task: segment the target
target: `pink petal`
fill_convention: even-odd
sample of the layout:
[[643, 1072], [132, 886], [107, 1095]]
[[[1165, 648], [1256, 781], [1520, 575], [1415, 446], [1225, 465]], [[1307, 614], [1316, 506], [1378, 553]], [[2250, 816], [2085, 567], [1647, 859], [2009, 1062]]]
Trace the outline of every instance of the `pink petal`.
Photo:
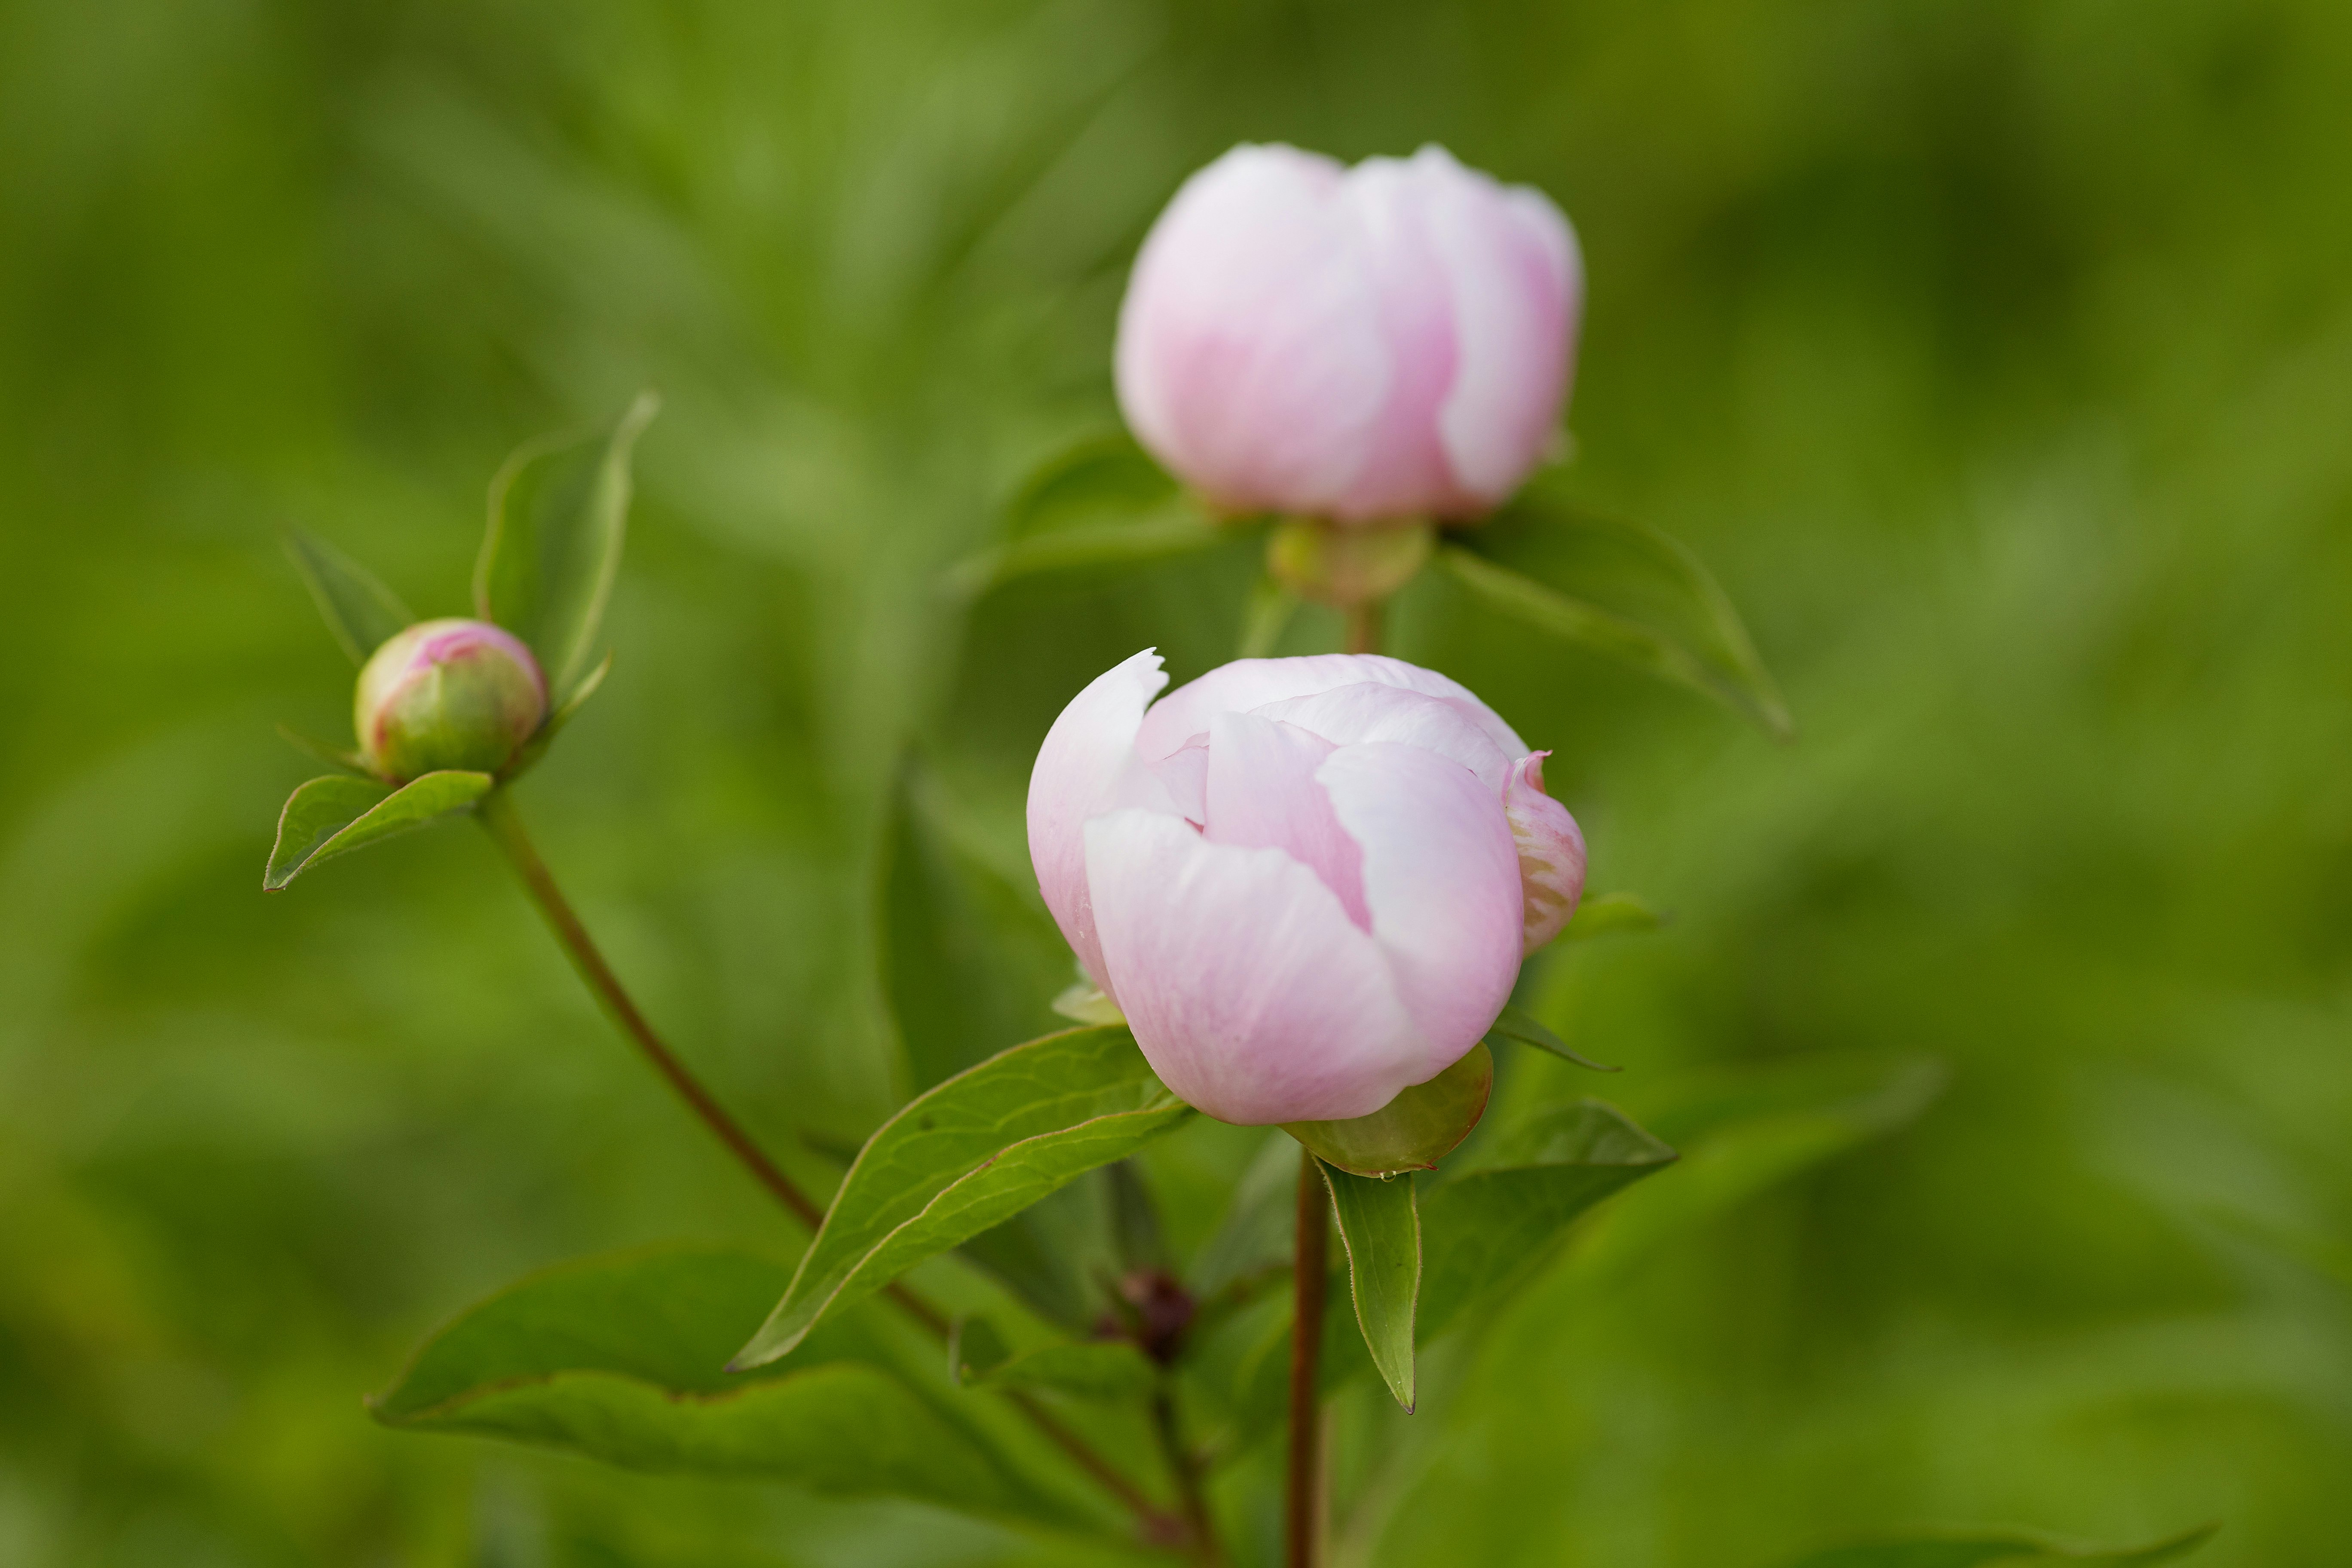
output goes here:
[[1033, 863], [1046, 906], [1088, 974], [1108, 994], [1088, 895], [1083, 833], [1086, 819], [1115, 805], [1134, 803], [1172, 812], [1172, 805], [1136, 756], [1134, 742], [1148, 703], [1168, 682], [1156, 650], [1144, 650], [1096, 679], [1069, 703], [1050, 729], [1034, 767], [1027, 801], [1028, 839]]
[[1351, 921], [1366, 931], [1372, 927], [1362, 888], [1360, 847], [1341, 828], [1327, 794], [1316, 781], [1316, 772], [1334, 750], [1332, 743], [1298, 727], [1249, 715], [1227, 713], [1213, 720], [1206, 784], [1206, 837], [1212, 842], [1282, 850], [1308, 868], [1339, 896]]
[[1458, 374], [1451, 286], [1424, 219], [1412, 163], [1373, 157], [1349, 169], [1342, 183], [1342, 198], [1353, 220], [1393, 371], [1366, 462], [1332, 506], [1332, 514], [1342, 520], [1397, 518], [1440, 512], [1460, 504], [1453, 468], [1438, 434], [1438, 415]]
[[1451, 289], [1457, 355], [1455, 379], [1438, 415], [1439, 433], [1458, 484], [1478, 510], [1507, 499], [1540, 458], [1557, 426], [1566, 396], [1582, 295], [1582, 263], [1572, 228], [1555, 204], [1526, 186], [1506, 189], [1483, 174], [1464, 169], [1441, 149], [1430, 147], [1413, 160], [1428, 180], [1426, 219]]
[[1471, 772], [1429, 751], [1380, 742], [1339, 747], [1318, 772], [1339, 822], [1362, 850], [1362, 878], [1374, 935], [1390, 961], [1399, 995], [1429, 1050], [1411, 1081], [1421, 1082], [1449, 1066], [1479, 1040], [1509, 997], [1520, 963], [1522, 894], [1517, 849], [1500, 802]]
[[1442, 698], [1377, 682], [1362, 682], [1268, 704], [1253, 710], [1258, 717], [1292, 723], [1336, 745], [1383, 742], [1410, 745], [1442, 755], [1467, 768], [1499, 796], [1510, 777], [1511, 758], [1457, 699]]
[[1430, 1077], [1429, 1048], [1400, 1001], [1388, 960], [1312, 870], [1278, 850], [1208, 842], [1178, 817], [1127, 809], [1095, 819], [1086, 826], [1087, 869], [1105, 970], [1145, 1056], [1171, 1090], [1213, 1117], [1244, 1125], [1355, 1117], [1378, 1110], [1408, 1084]]
[[1366, 682], [1374, 682], [1452, 700], [1510, 758], [1525, 754], [1528, 748], [1508, 726], [1468, 689], [1441, 674], [1389, 658], [1368, 655], [1327, 655], [1274, 659], [1246, 659], [1231, 662], [1172, 691], [1150, 710], [1137, 736], [1136, 748], [1149, 762], [1165, 758], [1207, 729], [1216, 712], [1254, 710], [1270, 704]]
[[1521, 948], [1530, 954], [1557, 936], [1573, 916], [1585, 880], [1587, 852], [1580, 829], [1566, 807], [1545, 793], [1540, 764], [1550, 752], [1538, 751], [1514, 763], [1503, 802], [1515, 842], [1523, 893]]
[[1325, 510], [1367, 461], [1392, 372], [1370, 279], [1339, 192], [1342, 169], [1335, 161], [1285, 146], [1239, 146], [1188, 179], [1146, 238], [1122, 303], [1114, 365], [1119, 400], [1137, 437], [1173, 471], [1228, 507]]

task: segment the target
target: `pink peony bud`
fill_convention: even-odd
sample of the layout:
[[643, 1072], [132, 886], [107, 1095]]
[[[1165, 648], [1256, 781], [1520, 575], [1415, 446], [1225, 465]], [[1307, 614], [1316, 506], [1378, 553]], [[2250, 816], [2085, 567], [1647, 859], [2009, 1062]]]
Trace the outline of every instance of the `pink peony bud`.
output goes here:
[[499, 772], [541, 725], [548, 708], [544, 679], [530, 648], [511, 634], [488, 622], [453, 618], [415, 623], [383, 644], [363, 666], [356, 687], [354, 720], [362, 756], [382, 777], [403, 783], [439, 768]]
[[1407, 160], [1374, 158], [1352, 167], [1286, 146], [1241, 145], [1190, 177], [1144, 241], [1120, 312], [1116, 367], [1119, 400], [1133, 432], [1168, 468], [1223, 506], [1359, 520], [1477, 517], [1509, 497], [1551, 443], [1568, 393], [1583, 289], [1581, 256], [1568, 220], [1543, 194], [1466, 169], [1433, 144]]
[[1245, 1125], [1365, 1116], [1449, 1067], [1478, 1043], [1510, 994], [1527, 942], [1557, 932], [1581, 888], [1584, 847], [1568, 813], [1541, 792], [1539, 760], [1492, 710], [1448, 678], [1388, 658], [1341, 655], [1232, 662], [1151, 704], [1168, 679], [1149, 650], [1099, 677], [1068, 705], [1045, 739], [1027, 797], [1030, 851], [1045, 900], [1090, 977], [1122, 1010], [1152, 1067], [1172, 1091], [1213, 1117]]

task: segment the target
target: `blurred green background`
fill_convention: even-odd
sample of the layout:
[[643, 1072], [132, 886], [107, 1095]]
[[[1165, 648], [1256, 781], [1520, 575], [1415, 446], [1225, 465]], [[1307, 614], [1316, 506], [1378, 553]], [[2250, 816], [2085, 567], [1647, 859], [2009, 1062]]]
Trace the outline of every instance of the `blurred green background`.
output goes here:
[[[1022, 473], [1065, 441], [1113, 426], [1108, 352], [1127, 258], [1181, 176], [1237, 140], [1286, 139], [1352, 158], [1429, 141], [1557, 196], [1580, 227], [1591, 276], [1570, 489], [1697, 546], [1742, 606], [1803, 728], [1779, 748], [1701, 702], [1513, 632], [1433, 580], [1399, 607], [1394, 650], [1465, 679], [1539, 746], [1593, 843], [1595, 889], [1633, 889], [1677, 916], [1664, 931], [1582, 946], [1528, 978], [1546, 1016], [1629, 1072], [1601, 1090], [1647, 1114], [1695, 1072], [1834, 1050], [1937, 1058], [1948, 1087], [1908, 1125], [1717, 1210], [1636, 1268], [1557, 1268], [1459, 1356], [1344, 1521], [1345, 1563], [1768, 1568], [1841, 1530], [1909, 1521], [2016, 1521], [2116, 1541], [2222, 1521], [2200, 1565], [2341, 1563], [2352, 1519], [2352, 10], [2335, 0], [1673, 0], [1639, 4], [1005, 0], [348, 6], [284, 0], [8, 0], [0, 16], [0, 1561], [11, 1564], [842, 1565], [1076, 1562], [1064, 1551], [908, 1508], [625, 1475], [520, 1449], [381, 1431], [360, 1406], [435, 1322], [536, 1265], [668, 1236], [797, 1243], [595, 1015], [478, 834], [448, 826], [261, 895], [276, 806], [312, 767], [273, 737], [276, 720], [340, 735], [350, 676], [272, 537], [299, 521], [368, 560], [425, 614], [460, 610], [488, 476], [514, 443], [660, 386], [603, 694], [520, 794], [551, 858], [649, 1009], [772, 1144], [868, 1128], [909, 1080], [891, 1007], [971, 1016], [956, 981], [891, 971], [872, 931], [901, 757], [919, 744], [923, 798], [1017, 868], [1020, 787], [1045, 724], [1087, 678], [1148, 643], [1185, 679], [1230, 654], [1251, 563], [1245, 548], [1160, 573], [1035, 578], [960, 620], [933, 577], [989, 540]], [[1697, 1158], [1621, 1200], [1628, 1212], [1706, 1177]], [[1049, 1022], [1025, 991], [993, 1002], [1011, 1026]]]

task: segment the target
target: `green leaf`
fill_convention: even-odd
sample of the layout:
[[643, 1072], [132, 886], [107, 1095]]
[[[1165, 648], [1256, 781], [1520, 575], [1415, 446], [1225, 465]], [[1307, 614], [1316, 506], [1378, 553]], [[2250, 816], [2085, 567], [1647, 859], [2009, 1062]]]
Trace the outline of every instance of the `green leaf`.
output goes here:
[[2036, 1531], [1998, 1529], [1922, 1531], [1828, 1548], [1799, 1559], [1790, 1568], [1969, 1568], [1998, 1563], [2007, 1568], [2026, 1568], [2032, 1564], [2075, 1564], [2084, 1568], [2147, 1568], [2187, 1555], [2215, 1535], [2218, 1524], [2206, 1524], [2142, 1547], [2122, 1548], [2064, 1543]]
[[1090, 1402], [1118, 1404], [1139, 1399], [1151, 1393], [1160, 1373], [1150, 1360], [1132, 1342], [1121, 1340], [1076, 1342], [1052, 1344], [1000, 1361], [972, 1379], [978, 1386], [1011, 1390], [1051, 1392]]
[[1438, 1185], [1422, 1200], [1424, 1254], [1421, 1311], [1422, 1336], [1433, 1340], [1467, 1306], [1508, 1289], [1533, 1274], [1554, 1254], [1570, 1223], [1604, 1198], [1675, 1161], [1675, 1152], [1604, 1101], [1586, 1100], [1549, 1112], [1512, 1136], [1507, 1163], [1470, 1172]]
[[971, 599], [1014, 579], [1042, 572], [1131, 564], [1213, 546], [1232, 539], [1124, 431], [1091, 437], [1047, 459], [1021, 488], [1006, 509], [998, 544], [952, 567], [944, 579], [950, 594]]
[[1655, 930], [1664, 923], [1664, 918], [1636, 894], [1620, 891], [1582, 899], [1562, 938], [1567, 941], [1581, 941], [1615, 933]]
[[1364, 1117], [1339, 1121], [1285, 1123], [1284, 1129], [1327, 1163], [1360, 1175], [1377, 1176], [1403, 1171], [1434, 1169], [1440, 1158], [1460, 1144], [1483, 1116], [1493, 1085], [1493, 1057], [1483, 1041], [1436, 1078], [1402, 1091], [1389, 1105]]
[[466, 1313], [433, 1338], [390, 1388], [368, 1402], [377, 1421], [400, 1429], [483, 1435], [560, 1448], [631, 1469], [779, 1479], [839, 1495], [891, 1495], [995, 1518], [1066, 1522], [1066, 1516], [1006, 1469], [974, 1434], [874, 1358], [887, 1354], [868, 1331], [845, 1328], [817, 1345], [789, 1373], [731, 1376], [721, 1371], [728, 1351], [787, 1277], [782, 1265], [725, 1248], [660, 1248], [566, 1265], [532, 1277]]
[[838, 1188], [822, 1227], [771, 1317], [736, 1358], [738, 1367], [762, 1364], [790, 1352], [819, 1321], [920, 1262], [1004, 1221], [1083, 1173], [1131, 1152], [1192, 1113], [1156, 1079], [1123, 1026], [1066, 1031], [1013, 1047], [920, 1095], [877, 1129]]
[[1499, 1039], [1531, 1047], [1590, 1069], [1603, 1072], [1618, 1072], [1621, 1068], [1597, 1062], [1575, 1051], [1547, 1026], [1530, 1014], [1512, 1005], [1506, 1005], [1488, 1032], [1487, 1040]]
[[1373, 1363], [1401, 1406], [1409, 1414], [1415, 1406], [1414, 1314], [1422, 1271], [1422, 1239], [1412, 1176], [1381, 1179], [1357, 1175], [1318, 1161], [1330, 1192], [1334, 1215], [1347, 1258], [1357, 1322]]
[[374, 780], [336, 775], [310, 780], [294, 790], [282, 811], [277, 837], [265, 873], [264, 890], [280, 890], [301, 873], [335, 858], [425, 825], [452, 812], [470, 807], [494, 786], [489, 773], [446, 770], [426, 773], [394, 792]]
[[1552, 494], [1539, 481], [1485, 525], [1442, 552], [1444, 563], [1478, 596], [1528, 623], [1591, 650], [1720, 700], [1780, 740], [1794, 734], [1786, 703], [1727, 596], [1692, 551], [1656, 529], [1591, 514]]
[[362, 664], [373, 650], [416, 619], [393, 591], [354, 560], [319, 537], [299, 528], [288, 527], [282, 532], [283, 548], [312, 595], [334, 638], [356, 664]]
[[607, 430], [542, 437], [516, 450], [491, 482], [488, 534], [475, 570], [474, 595], [478, 615], [519, 635], [537, 654], [558, 707], [569, 701], [591, 665], [601, 622], [619, 567], [632, 490], [631, 450], [659, 407], [658, 397], [644, 391]]

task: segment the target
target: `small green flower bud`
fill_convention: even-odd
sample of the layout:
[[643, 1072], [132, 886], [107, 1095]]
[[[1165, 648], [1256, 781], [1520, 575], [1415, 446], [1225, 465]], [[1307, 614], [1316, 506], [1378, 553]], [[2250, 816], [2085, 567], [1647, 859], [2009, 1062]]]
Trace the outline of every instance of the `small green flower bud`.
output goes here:
[[383, 644], [363, 666], [355, 692], [354, 721], [362, 756], [377, 773], [398, 784], [442, 768], [499, 773], [539, 728], [548, 710], [544, 678], [530, 649], [511, 634], [484, 622], [451, 617], [414, 624]]

